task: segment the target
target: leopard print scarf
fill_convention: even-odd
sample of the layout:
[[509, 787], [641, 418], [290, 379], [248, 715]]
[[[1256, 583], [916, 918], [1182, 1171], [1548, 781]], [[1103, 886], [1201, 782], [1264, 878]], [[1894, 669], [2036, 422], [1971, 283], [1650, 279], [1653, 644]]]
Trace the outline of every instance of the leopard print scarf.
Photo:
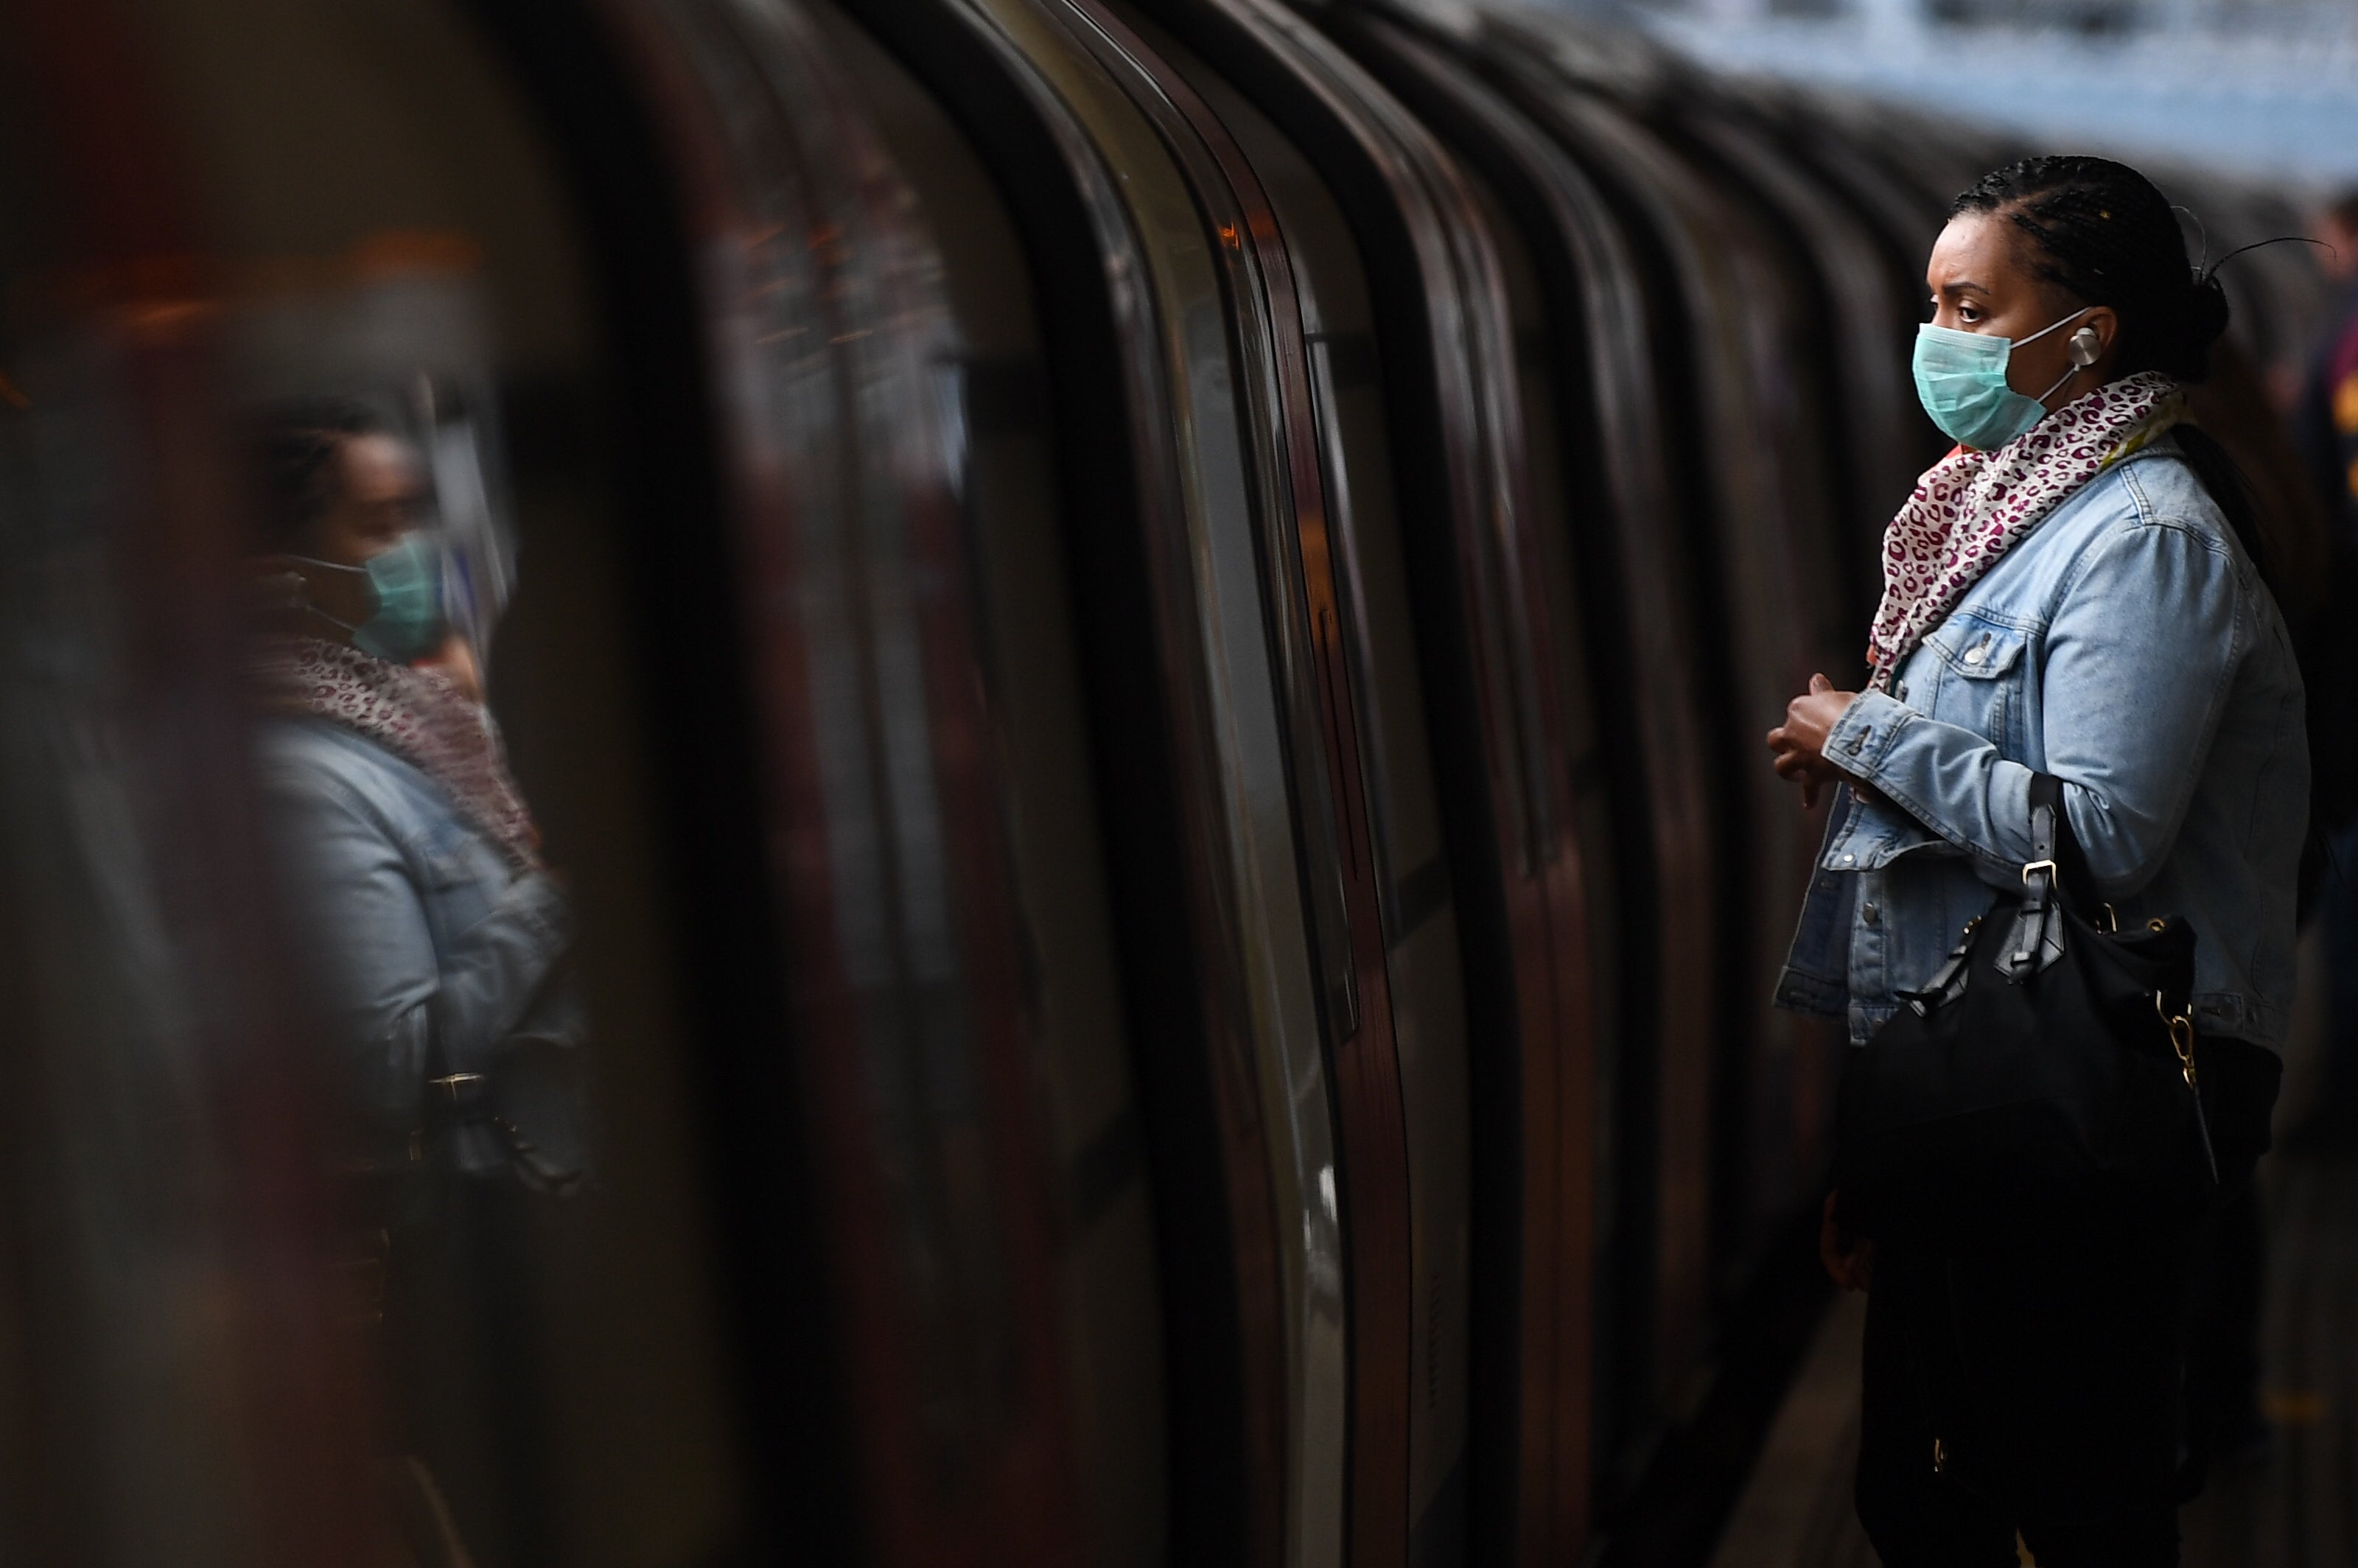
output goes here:
[[1883, 556], [1884, 592], [1871, 629], [1869, 654], [1875, 688], [1887, 690], [1899, 665], [1948, 614], [1975, 580], [2055, 507], [2110, 465], [2150, 441], [2183, 417], [2184, 400], [2177, 383], [2157, 372], [2141, 372], [2085, 393], [2005, 446], [1985, 452], [1959, 447], [1924, 473], [1912, 495], [1887, 528]]
[[524, 868], [538, 865], [538, 831], [506, 764], [496, 725], [486, 708], [439, 672], [393, 663], [352, 647], [313, 637], [275, 640], [262, 650], [255, 669], [267, 705], [280, 711], [319, 717], [357, 732], [418, 767], [448, 793], [459, 811]]

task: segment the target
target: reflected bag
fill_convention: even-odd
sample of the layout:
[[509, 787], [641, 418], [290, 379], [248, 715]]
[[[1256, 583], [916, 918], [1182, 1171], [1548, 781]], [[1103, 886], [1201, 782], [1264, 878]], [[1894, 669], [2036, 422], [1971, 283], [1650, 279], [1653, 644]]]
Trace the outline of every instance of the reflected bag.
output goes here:
[[2189, 1005], [2196, 935], [2181, 916], [2154, 920], [2131, 933], [2099, 928], [2087, 915], [2109, 909], [2099, 903], [2063, 810], [2060, 780], [2035, 773], [2030, 790], [2033, 855], [2018, 898], [2002, 893], [1967, 929], [1944, 964], [1846, 1064], [1837, 1109], [1835, 1176], [1844, 1226], [1868, 1237], [1886, 1234], [1946, 1251], [2089, 1222], [2174, 1224], [2190, 1218], [2215, 1192], [2218, 1179], [2198, 1093]]

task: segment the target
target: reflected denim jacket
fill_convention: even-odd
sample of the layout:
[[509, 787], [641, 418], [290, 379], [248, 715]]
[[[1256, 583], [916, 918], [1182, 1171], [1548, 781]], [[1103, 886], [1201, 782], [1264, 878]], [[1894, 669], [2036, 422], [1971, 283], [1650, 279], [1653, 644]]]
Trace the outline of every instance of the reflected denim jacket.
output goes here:
[[2296, 874], [2306, 831], [2309, 776], [2302, 689], [2287, 628], [2254, 567], [2170, 438], [2162, 438], [2096, 476], [2013, 546], [1904, 662], [1889, 692], [1862, 692], [1826, 741], [1826, 757], [1869, 789], [1840, 791], [1776, 999], [1784, 1008], [1846, 1017], [1852, 1044], [1864, 1044], [1894, 1011], [1897, 991], [1920, 988], [1996, 892], [2017, 892], [2028, 854], [2028, 787], [2033, 770], [2059, 776], [2072, 831], [2122, 925], [2171, 914], [2187, 916], [2198, 935], [2193, 1016], [2202, 1031], [2278, 1047], [2287, 1027], [2294, 981]]
[[446, 1074], [482, 1074], [484, 1106], [525, 1130], [542, 1161], [517, 1162], [506, 1135], [480, 1117], [459, 1118], [448, 1151], [456, 1168], [477, 1175], [514, 1172], [529, 1185], [546, 1186], [546, 1171], [579, 1172], [585, 1156], [579, 1052], [586, 1032], [578, 998], [563, 978], [572, 924], [562, 890], [546, 871], [523, 870], [464, 817], [431, 776], [370, 740], [322, 719], [287, 716], [267, 720], [259, 733], [259, 771], [271, 837], [318, 1011], [333, 1033], [339, 1085], [358, 1113], [363, 1164], [380, 1172], [403, 1168], [416, 1158], [416, 1135], [432, 1120], [428, 1078]]

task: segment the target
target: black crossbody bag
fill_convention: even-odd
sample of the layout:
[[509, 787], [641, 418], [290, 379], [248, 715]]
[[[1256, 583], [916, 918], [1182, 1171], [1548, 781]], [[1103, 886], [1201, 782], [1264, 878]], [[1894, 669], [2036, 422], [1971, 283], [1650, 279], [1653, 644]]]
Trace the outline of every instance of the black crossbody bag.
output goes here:
[[1966, 931], [1943, 965], [1846, 1064], [1837, 1109], [1835, 1176], [1844, 1227], [1872, 1238], [1883, 1233], [1943, 1250], [2014, 1235], [2046, 1219], [2066, 1224], [2090, 1217], [2169, 1224], [2192, 1215], [2216, 1193], [2217, 1176], [2198, 1090], [2190, 1010], [2196, 935], [2176, 915], [2120, 932], [2094, 890], [2062, 806], [2061, 781], [2035, 773], [2030, 790], [2033, 854], [2018, 897], [2002, 892]]

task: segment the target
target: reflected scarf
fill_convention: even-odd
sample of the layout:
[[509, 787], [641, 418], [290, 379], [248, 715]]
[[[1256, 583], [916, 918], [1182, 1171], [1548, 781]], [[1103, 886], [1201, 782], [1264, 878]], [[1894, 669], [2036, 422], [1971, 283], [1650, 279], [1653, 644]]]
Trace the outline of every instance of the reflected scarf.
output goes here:
[[2051, 413], [2022, 436], [1991, 451], [1957, 448], [1923, 474], [1915, 491], [1887, 528], [1883, 556], [1884, 592], [1869, 635], [1874, 689], [1887, 689], [1899, 665], [1948, 614], [1966, 591], [2012, 545], [2092, 478], [2167, 430], [2184, 416], [2184, 399], [2175, 381], [2157, 372], [2141, 372], [2095, 389]]
[[312, 637], [275, 640], [265, 648], [255, 668], [266, 704], [277, 711], [315, 716], [358, 733], [419, 768], [443, 788], [462, 816], [502, 848], [519, 867], [536, 867], [539, 835], [507, 767], [495, 724], [487, 709], [439, 672], [393, 663], [349, 646]]

